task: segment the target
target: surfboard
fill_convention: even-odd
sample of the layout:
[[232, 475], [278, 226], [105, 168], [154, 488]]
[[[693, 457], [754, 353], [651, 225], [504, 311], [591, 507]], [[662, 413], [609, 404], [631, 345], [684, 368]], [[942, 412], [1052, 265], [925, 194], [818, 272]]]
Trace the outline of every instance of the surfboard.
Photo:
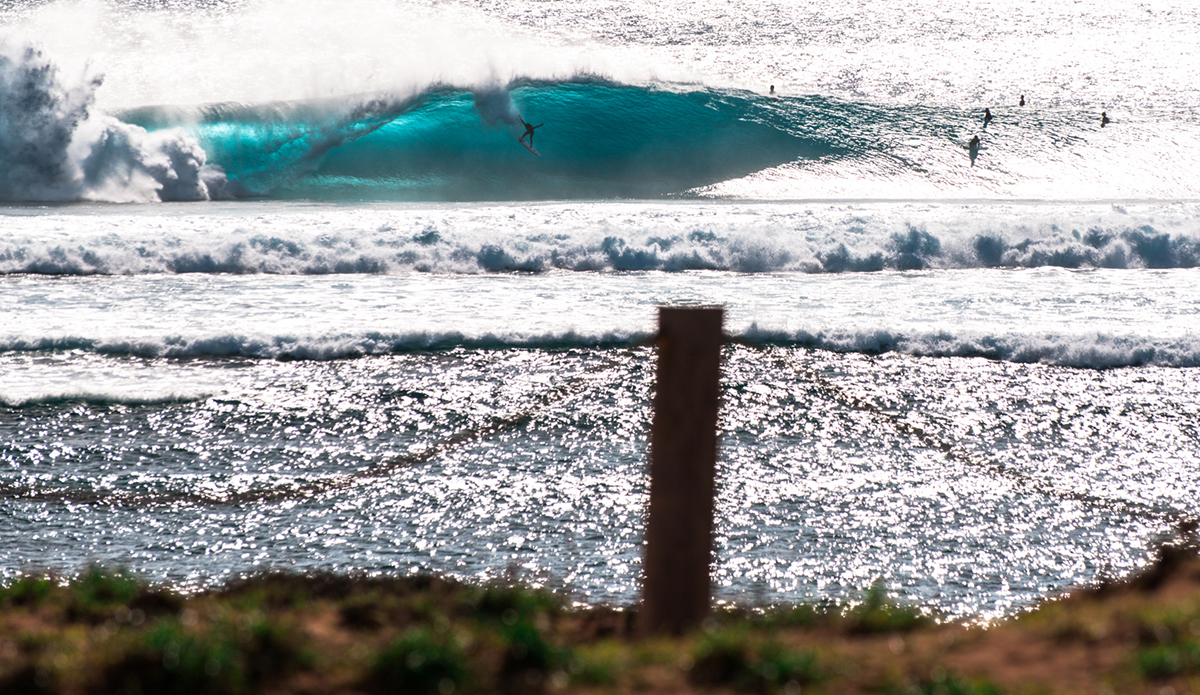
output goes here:
[[535, 149], [534, 149], [532, 145], [528, 144], [523, 140], [519, 139], [518, 141], [527, 149], [533, 154], [539, 156], [543, 156]]

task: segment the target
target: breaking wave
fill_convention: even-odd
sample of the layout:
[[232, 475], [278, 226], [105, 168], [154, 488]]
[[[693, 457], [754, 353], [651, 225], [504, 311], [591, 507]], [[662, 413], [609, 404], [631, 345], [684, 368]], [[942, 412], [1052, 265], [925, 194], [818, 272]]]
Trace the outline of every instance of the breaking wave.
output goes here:
[[82, 405], [98, 407], [113, 406], [135, 407], [146, 406], [177, 405], [201, 401], [209, 397], [207, 394], [191, 395], [178, 394], [158, 395], [106, 393], [87, 391], [64, 391], [54, 393], [31, 396], [16, 396], [0, 393], [0, 407], [16, 409], [46, 407], [55, 407], [65, 405]]
[[151, 132], [94, 109], [95, 93], [102, 83], [102, 76], [86, 75], [74, 85], [64, 78], [55, 64], [34, 44], [0, 34], [0, 200], [52, 202], [77, 201], [138, 202], [189, 200], [206, 200], [227, 195], [221, 169], [206, 164], [208, 157], [198, 141], [178, 127]]
[[[506, 334], [453, 331], [421, 331], [409, 333], [371, 333], [330, 336], [270, 336], [222, 335], [129, 340], [58, 337], [34, 339], [10, 338], [0, 342], [0, 352], [54, 352], [69, 351], [144, 358], [231, 358], [316, 361], [340, 360], [417, 351], [468, 349], [506, 349], [630, 348], [648, 344], [653, 335], [645, 331], [627, 330], [592, 332], [530, 333], [515, 330]], [[968, 332], [910, 332], [880, 329], [854, 330], [780, 330], [752, 325], [729, 332], [728, 339], [752, 345], [776, 345], [834, 352], [876, 355], [893, 353], [921, 357], [971, 357], [997, 361], [1095, 369], [1146, 366], [1181, 368], [1200, 366], [1200, 339], [1196, 337], [1162, 338], [1097, 333], [1087, 334], [991, 335]], [[55, 398], [75, 398], [67, 394]]]
[[[1194, 124], [1154, 114], [1126, 124], [1119, 135], [1101, 134], [1090, 113], [1045, 109], [1032, 116], [996, 111], [1003, 126], [980, 132], [978, 114], [963, 108], [868, 103], [820, 95], [772, 97], [744, 90], [671, 83], [628, 84], [586, 74], [563, 79], [515, 78], [503, 84], [438, 84], [332, 98], [253, 103], [167, 104], [101, 112], [95, 108], [99, 74], [71, 81], [37, 45], [9, 36], [0, 37], [0, 200], [145, 202], [255, 197], [333, 201], [473, 201], [691, 197], [794, 199], [852, 197], [994, 197], [1187, 199], [1200, 195], [1192, 170]], [[525, 121], [538, 126], [535, 154], [517, 143]], [[981, 133], [983, 146], [967, 151], [972, 135]]]
[[[836, 142], [749, 94], [708, 90], [679, 91], [666, 87], [622, 85], [587, 76], [565, 81], [518, 81], [504, 86], [458, 87], [436, 84], [412, 96], [362, 95], [341, 100], [254, 105], [218, 104], [192, 108], [150, 107], [122, 112], [121, 118], [149, 129], [185, 127], [221, 167], [240, 195], [268, 195], [278, 198], [419, 200], [430, 201], [630, 197], [645, 198], [674, 194], [790, 162], [840, 156], [848, 151], [845, 142]], [[517, 143], [524, 118], [542, 127], [535, 135], [540, 158]]]
[[664, 271], [711, 270], [750, 273], [780, 272], [835, 273], [975, 268], [1096, 268], [1163, 269], [1200, 267], [1200, 225], [1187, 210], [1169, 222], [1159, 213], [1162, 230], [1142, 220], [1156, 216], [1113, 214], [1100, 222], [1078, 213], [1079, 224], [1054, 211], [1026, 210], [1028, 224], [1014, 224], [1011, 211], [979, 209], [968, 228], [961, 220], [904, 223], [898, 230], [894, 220], [850, 213], [815, 221], [805, 213], [786, 214], [768, 223], [737, 218], [724, 223], [646, 219], [618, 228], [604, 220], [563, 221], [551, 233], [525, 228], [518, 222], [497, 228], [508, 216], [494, 211], [483, 216], [487, 228], [461, 220], [431, 220], [386, 214], [366, 214], [352, 227], [332, 230], [323, 217], [274, 219], [269, 228], [256, 229], [254, 221], [242, 221], [233, 229], [220, 218], [188, 220], [164, 232], [158, 219], [121, 218], [116, 224], [104, 218], [70, 226], [70, 232], [26, 217], [23, 229], [14, 222], [0, 245], [0, 275], [136, 275], [153, 273], [310, 274], [467, 273], [581, 271]]

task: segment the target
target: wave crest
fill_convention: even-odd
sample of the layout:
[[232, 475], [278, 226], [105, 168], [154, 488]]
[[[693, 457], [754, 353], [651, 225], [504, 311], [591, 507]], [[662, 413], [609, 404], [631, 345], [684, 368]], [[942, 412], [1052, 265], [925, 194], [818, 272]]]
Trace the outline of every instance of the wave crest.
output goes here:
[[176, 405], [202, 401], [208, 398], [208, 394], [189, 395], [183, 394], [156, 395], [108, 393], [81, 391], [66, 391], [29, 396], [16, 396], [0, 394], [0, 407], [15, 409], [28, 409], [42, 407], [52, 407], [64, 405], [82, 405], [96, 407], [124, 406], [129, 407]]
[[1200, 340], [1190, 339], [1170, 340], [1101, 334], [1079, 335], [1005, 335], [957, 334], [944, 332], [912, 333], [884, 330], [846, 331], [782, 331], [751, 326], [739, 337], [747, 343], [792, 346], [843, 353], [859, 353], [873, 355], [896, 353], [918, 357], [942, 358], [953, 357], [980, 358], [1003, 362], [1044, 364], [1053, 366], [1092, 369], [1108, 369], [1142, 366], [1185, 368], [1200, 366]]
[[[290, 361], [331, 361], [418, 351], [525, 348], [544, 349], [635, 347], [646, 344], [653, 338], [650, 332], [631, 330], [583, 332], [572, 329], [561, 332], [470, 333], [456, 330], [309, 336], [255, 336], [231, 334], [185, 337], [149, 338], [136, 340], [72, 338], [16, 339], [0, 340], [0, 352], [75, 352], [145, 358], [233, 358]], [[1003, 362], [1033, 363], [1072, 368], [1103, 369], [1142, 366], [1178, 368], [1200, 367], [1200, 340], [1193, 337], [1167, 338], [1100, 333], [1031, 335], [909, 331], [885, 329], [784, 330], [752, 324], [730, 332], [728, 339], [750, 345], [769, 345], [871, 355], [894, 354], [934, 358], [979, 358]], [[71, 395], [54, 394], [54, 398], [75, 398]]]
[[[842, 273], [984, 268], [1161, 269], [1200, 267], [1200, 243], [1193, 211], [1183, 210], [1169, 219], [1151, 210], [1132, 219], [1115, 213], [1098, 225], [1087, 213], [1045, 215], [1039, 208], [1024, 212], [1030, 224], [1013, 225], [1011, 212], [979, 210], [976, 214], [925, 223], [920, 213], [898, 230], [890, 216], [827, 214], [818, 221], [799, 208], [795, 211], [773, 210], [771, 220], [738, 216], [717, 222], [676, 209], [669, 220], [651, 214], [631, 225], [615, 225], [602, 215], [558, 222], [552, 234], [529, 226], [523, 216], [512, 220], [505, 209], [481, 215], [485, 222], [465, 218], [367, 212], [339, 230], [323, 215], [287, 217], [260, 224], [248, 220], [232, 230], [221, 215], [195, 218], [164, 235], [157, 218], [123, 217], [117, 225], [106, 219], [73, 227], [65, 237], [53, 218], [12, 220], [5, 240], [0, 241], [0, 274], [91, 275], [135, 275], [151, 273], [314, 274], [377, 274], [423, 272], [456, 274], [570, 271], [691, 271]], [[1157, 215], [1160, 229], [1142, 222]]]

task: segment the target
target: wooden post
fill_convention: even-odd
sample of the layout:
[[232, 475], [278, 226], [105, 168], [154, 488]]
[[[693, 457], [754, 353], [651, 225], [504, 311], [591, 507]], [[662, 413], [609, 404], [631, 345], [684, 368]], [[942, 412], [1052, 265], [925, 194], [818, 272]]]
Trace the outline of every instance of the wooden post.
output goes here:
[[698, 627], [709, 612], [711, 599], [710, 572], [720, 379], [720, 360], [723, 338], [723, 309], [719, 307], [659, 307], [657, 383], [650, 446], [650, 495], [648, 521], [645, 534], [644, 579], [639, 631], [644, 634], [659, 633], [677, 634]]

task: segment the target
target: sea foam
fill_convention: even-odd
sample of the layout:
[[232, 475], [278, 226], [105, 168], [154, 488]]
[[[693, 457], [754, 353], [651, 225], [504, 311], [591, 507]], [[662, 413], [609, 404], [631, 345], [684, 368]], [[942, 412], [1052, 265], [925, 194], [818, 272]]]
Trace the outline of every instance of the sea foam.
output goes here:
[[86, 201], [135, 202], [201, 200], [224, 196], [224, 177], [219, 168], [206, 165], [206, 155], [198, 142], [178, 127], [152, 133], [95, 110], [95, 93], [104, 80], [99, 74], [88, 74], [73, 82], [64, 77], [54, 62], [35, 44], [10, 34], [0, 36], [0, 199], [14, 201]]
[[[509, 349], [634, 348], [648, 343], [653, 335], [647, 327], [585, 331], [574, 327], [555, 332], [513, 330], [504, 332], [433, 329], [404, 332], [368, 331], [335, 335], [273, 335], [219, 334], [186, 336], [123, 338], [48, 337], [37, 339], [0, 337], [0, 354], [76, 352], [120, 357], [127, 356], [150, 359], [233, 358], [291, 361], [331, 361], [411, 352], [465, 349]], [[749, 345], [794, 347], [838, 353], [876, 355], [891, 354], [937, 358], [957, 357], [1091, 369], [1108, 369], [1136, 366], [1183, 368], [1200, 367], [1200, 339], [1193, 336], [1151, 337], [1105, 333], [992, 334], [975, 331], [924, 331], [909, 329], [786, 329], [751, 324], [731, 327], [727, 334], [731, 341]], [[57, 399], [91, 398], [74, 392], [55, 393], [45, 397]], [[139, 396], [125, 394], [121, 398], [137, 403]], [[172, 394], [161, 398], [177, 399], [182, 397]]]
[[616, 204], [581, 210], [569, 203], [550, 206], [487, 206], [468, 211], [449, 208], [361, 209], [350, 215], [337, 208], [298, 214], [292, 206], [277, 212], [243, 204], [205, 214], [171, 216], [110, 214], [95, 216], [45, 214], [9, 217], [0, 244], [0, 274], [117, 275], [208, 273], [305, 275], [434, 273], [447, 274], [713, 270], [746, 273], [802, 272], [828, 274], [985, 268], [1154, 269], [1200, 267], [1200, 215], [1194, 205], [1129, 206], [1130, 211], [1095, 205], [858, 205], [834, 204], [651, 206], [630, 215], [629, 207]]

